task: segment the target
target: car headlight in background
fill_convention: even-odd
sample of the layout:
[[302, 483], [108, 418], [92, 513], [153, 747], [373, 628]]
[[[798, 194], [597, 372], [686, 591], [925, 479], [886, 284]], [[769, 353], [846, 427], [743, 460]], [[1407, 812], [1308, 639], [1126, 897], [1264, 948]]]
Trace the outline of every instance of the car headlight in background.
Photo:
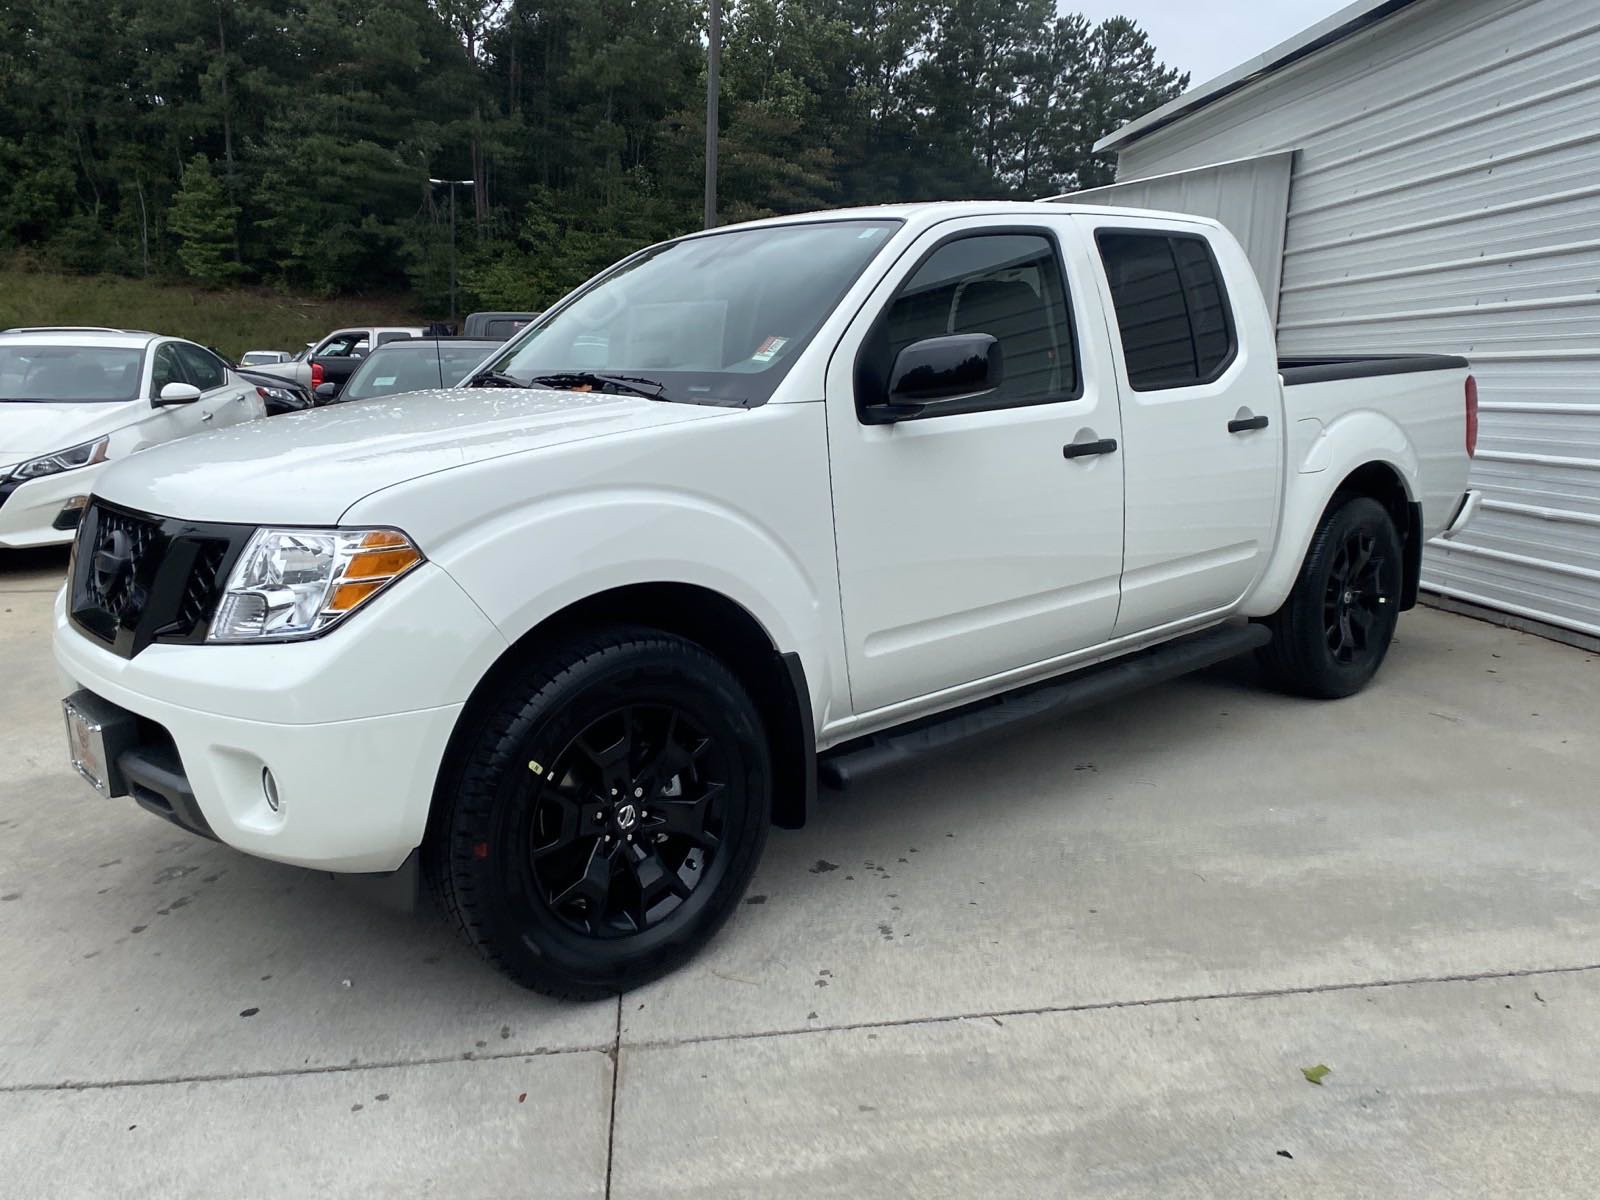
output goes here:
[[423, 561], [423, 555], [403, 533], [387, 529], [262, 529], [255, 531], [232, 571], [207, 638], [212, 642], [244, 642], [290, 640], [318, 635], [348, 616]]
[[34, 479], [88, 466], [106, 461], [109, 437], [102, 438], [67, 449], [25, 461], [14, 468], [10, 477], [21, 480]]

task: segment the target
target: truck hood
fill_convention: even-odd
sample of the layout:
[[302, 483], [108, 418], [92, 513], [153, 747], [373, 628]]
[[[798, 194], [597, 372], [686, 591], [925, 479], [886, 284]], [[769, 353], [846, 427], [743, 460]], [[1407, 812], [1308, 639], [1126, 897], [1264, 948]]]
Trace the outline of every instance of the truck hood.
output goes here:
[[0, 469], [37, 456], [70, 448], [104, 435], [133, 422], [151, 411], [147, 400], [49, 403], [0, 402]]
[[485, 460], [598, 437], [729, 415], [740, 410], [659, 402], [625, 396], [552, 390], [475, 388], [437, 390], [354, 402], [263, 419], [153, 447], [111, 465], [94, 489], [103, 498], [142, 511], [190, 520], [258, 524], [331, 524], [363, 496], [415, 478]]

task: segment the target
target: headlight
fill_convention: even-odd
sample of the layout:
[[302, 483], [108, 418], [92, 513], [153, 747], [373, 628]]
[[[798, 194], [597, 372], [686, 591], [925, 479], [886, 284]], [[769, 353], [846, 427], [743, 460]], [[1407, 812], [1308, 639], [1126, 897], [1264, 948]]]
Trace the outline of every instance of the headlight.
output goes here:
[[317, 635], [338, 623], [423, 561], [423, 555], [402, 532], [385, 529], [263, 529], [255, 531], [230, 576], [207, 639], [212, 642], [245, 642], [291, 640]]
[[97, 440], [22, 462], [12, 472], [13, 478], [25, 480], [39, 478], [91, 465], [105, 461], [109, 437], [103, 437]]

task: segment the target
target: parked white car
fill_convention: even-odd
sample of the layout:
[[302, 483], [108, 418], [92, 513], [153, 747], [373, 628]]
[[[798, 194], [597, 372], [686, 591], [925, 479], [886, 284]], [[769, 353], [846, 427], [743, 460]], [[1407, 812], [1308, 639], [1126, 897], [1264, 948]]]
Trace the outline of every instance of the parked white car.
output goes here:
[[[778, 219], [697, 234], [642, 251], [564, 300], [455, 389], [300, 413], [149, 452], [100, 479], [54, 619], [74, 765], [95, 786], [250, 854], [329, 871], [428, 873], [460, 928], [488, 959], [525, 984], [565, 996], [634, 987], [679, 963], [735, 909], [773, 825], [803, 824], [821, 781], [839, 787], [927, 752], [1255, 649], [1276, 685], [1319, 698], [1354, 694], [1382, 663], [1400, 612], [1415, 603], [1422, 544], [1466, 521], [1476, 394], [1464, 360], [1439, 356], [1282, 362], [1245, 252], [1215, 221], [1098, 207], [984, 203], [892, 207]], [[974, 793], [973, 817], [1005, 798]]]
[[62, 544], [72, 539], [84, 502], [107, 463], [144, 448], [204, 430], [237, 424], [265, 414], [265, 405], [256, 388], [239, 379], [214, 353], [191, 342], [140, 332], [86, 329], [21, 331], [0, 334], [0, 549]]

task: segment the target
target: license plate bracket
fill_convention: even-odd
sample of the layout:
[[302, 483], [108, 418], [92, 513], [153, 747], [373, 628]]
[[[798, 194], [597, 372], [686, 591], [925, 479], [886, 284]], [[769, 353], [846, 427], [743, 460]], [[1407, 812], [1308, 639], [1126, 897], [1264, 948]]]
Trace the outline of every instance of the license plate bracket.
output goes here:
[[110, 798], [128, 794], [128, 788], [118, 764], [120, 755], [138, 744], [137, 718], [131, 713], [87, 691], [79, 690], [62, 701], [68, 744], [69, 761], [75, 771], [99, 793]]

